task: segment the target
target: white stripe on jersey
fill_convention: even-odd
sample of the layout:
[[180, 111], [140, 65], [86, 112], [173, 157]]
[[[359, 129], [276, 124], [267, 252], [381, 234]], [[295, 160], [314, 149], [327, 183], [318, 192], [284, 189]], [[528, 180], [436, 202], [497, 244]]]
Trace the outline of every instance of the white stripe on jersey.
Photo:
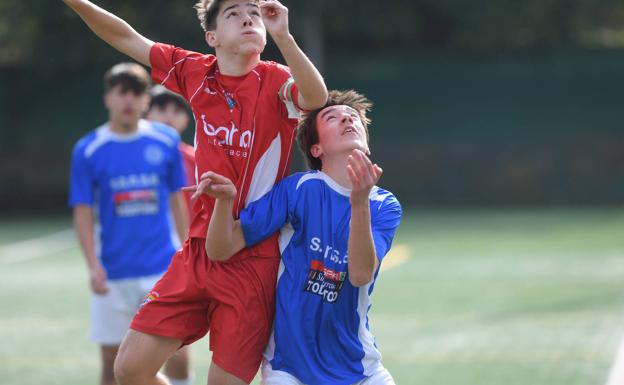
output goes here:
[[[283, 254], [284, 251], [289, 244], [294, 234], [294, 230], [289, 221], [282, 227], [280, 231], [279, 240], [280, 254]], [[275, 348], [274, 329], [273, 327], [270, 338], [263, 354], [267, 361], [270, 361], [274, 358]], [[285, 270], [285, 266], [283, 262], [280, 257], [280, 263], [278, 271], [277, 279], [277, 283]]]
[[375, 345], [375, 341], [373, 335], [367, 327], [367, 313], [371, 304], [369, 292], [370, 287], [372, 282], [359, 288], [358, 299], [358, 307], [357, 312], [360, 319], [360, 323], [358, 333], [358, 338], [361, 344], [365, 354], [362, 360], [362, 365], [364, 370], [363, 374], [366, 376], [370, 376], [377, 370], [380, 365], [381, 359], [381, 354]]
[[127, 135], [119, 134], [111, 131], [108, 123], [101, 126], [96, 129], [96, 139], [86, 146], [84, 153], [85, 158], [89, 158], [101, 147], [105, 144], [111, 141], [122, 142], [127, 142], [135, 140], [141, 137], [146, 136], [159, 141], [163, 143], [169, 147], [173, 147], [175, 143], [173, 139], [155, 130], [150, 122], [143, 119], [139, 121], [139, 128], [137, 132]]
[[252, 178], [247, 195], [245, 205], [246, 205], [260, 198], [271, 190], [275, 182], [279, 168], [281, 155], [281, 136], [278, 134], [272, 142], [266, 151], [259, 160], [254, 170]]
[[169, 70], [167, 75], [164, 79], [164, 80], [159, 84], [164, 85], [171, 75], [171, 73], [175, 70], [175, 66], [180, 63], [184, 62], [186, 60], [199, 60], [199, 58], [188, 57], [188, 56], [181, 59], [174, 63], [170, 70]]

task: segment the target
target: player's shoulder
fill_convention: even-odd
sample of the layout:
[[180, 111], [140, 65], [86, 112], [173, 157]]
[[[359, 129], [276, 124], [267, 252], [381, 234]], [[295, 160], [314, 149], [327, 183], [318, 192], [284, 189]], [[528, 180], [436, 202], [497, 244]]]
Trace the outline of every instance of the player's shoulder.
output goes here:
[[175, 59], [179, 61], [187, 61], [191, 63], [195, 62], [199, 64], [211, 64], [216, 63], [216, 56], [213, 54], [207, 54], [185, 49], [177, 46], [161, 42], [157, 42], [152, 46], [151, 50], [160, 54], [167, 56], [171, 56]]
[[85, 157], [89, 154], [93, 152], [95, 148], [99, 147], [100, 144], [106, 140], [107, 126], [108, 125], [104, 124], [90, 131], [81, 137], [75, 144], [73, 150], [74, 154], [79, 154]]
[[139, 130], [142, 136], [144, 136], [150, 139], [161, 143], [166, 145], [167, 147], [176, 148], [180, 140], [180, 137], [176, 130], [169, 126], [159, 122], [144, 120], [142, 119], [139, 123]]
[[262, 72], [266, 74], [280, 76], [280, 75], [289, 77], [291, 76], [291, 72], [288, 66], [272, 61], [260, 61], [258, 65], [256, 66], [256, 70], [260, 70]]
[[298, 172], [290, 175], [287, 179], [289, 179], [291, 184], [296, 188], [294, 189], [299, 189], [303, 186], [307, 184], [311, 181], [323, 181], [323, 173], [317, 170], [310, 170], [308, 171]]
[[373, 205], [377, 205], [379, 209], [398, 210], [399, 214], [403, 212], [399, 201], [395, 195], [391, 192], [378, 186], [374, 186], [369, 195], [369, 199]]

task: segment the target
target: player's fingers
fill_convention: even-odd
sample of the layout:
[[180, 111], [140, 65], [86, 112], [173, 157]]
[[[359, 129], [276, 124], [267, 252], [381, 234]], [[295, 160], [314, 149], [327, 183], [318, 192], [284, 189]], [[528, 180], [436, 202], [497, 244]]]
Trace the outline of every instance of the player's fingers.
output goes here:
[[193, 192], [197, 191], [198, 186], [197, 185], [193, 185], [191, 186], [185, 186], [181, 188], [182, 191], [187, 192]]
[[206, 171], [208, 172], [205, 172], [201, 175], [199, 179], [201, 180], [203, 179], [210, 178], [214, 172], [210, 171]]
[[379, 180], [379, 179], [383, 173], [383, 169], [381, 168], [376, 164], [374, 164], [374, 169], [377, 180]]
[[211, 183], [211, 179], [205, 179], [201, 180], [196, 189], [194, 193], [191, 197], [192, 200], [199, 198], [202, 194], [206, 192], [209, 187]]
[[219, 174], [214, 174], [213, 173], [212, 178], [214, 181], [215, 182], [222, 184], [233, 184], [230, 179], [226, 177]]
[[350, 163], [359, 179], [361, 180], [365, 175], [364, 165], [362, 161], [357, 154], [354, 154], [349, 156]]
[[356, 187], [358, 183], [358, 177], [351, 166], [352, 165], [347, 165], [347, 173], [349, 178], [351, 182], [353, 187]]

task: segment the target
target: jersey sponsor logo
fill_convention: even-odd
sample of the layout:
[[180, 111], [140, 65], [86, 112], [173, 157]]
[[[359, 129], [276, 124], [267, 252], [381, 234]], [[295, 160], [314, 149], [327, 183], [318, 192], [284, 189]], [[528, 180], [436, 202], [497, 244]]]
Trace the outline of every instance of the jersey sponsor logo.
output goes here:
[[122, 217], [126, 217], [144, 215], [152, 215], [157, 214], [159, 210], [158, 197], [158, 191], [154, 189], [148, 189], [144, 190], [135, 190], [123, 192], [118, 192], [113, 195], [113, 199], [115, 206], [115, 211], [118, 216]]
[[312, 260], [309, 272], [304, 287], [304, 291], [317, 295], [322, 297], [324, 302], [333, 303], [338, 299], [338, 296], [344, 284], [346, 276], [346, 272], [341, 272], [325, 267], [323, 261], [317, 260]]
[[[201, 118], [203, 126], [203, 131], [209, 138], [209, 143], [215, 145], [223, 147], [232, 147], [240, 149], [246, 149], [250, 147], [252, 134], [251, 130], [244, 130], [242, 131], [235, 126], [234, 122], [232, 122], [230, 127], [221, 126], [219, 127], [215, 127], [206, 121], [206, 115], [202, 113]], [[241, 155], [243, 153], [247, 156], [247, 151], [241, 151]]]
[[317, 237], [313, 237], [310, 242], [310, 246], [309, 247], [311, 251], [316, 252], [322, 255], [324, 260], [328, 260], [336, 264], [346, 264], [348, 261], [348, 255], [346, 254], [343, 255], [339, 250], [329, 245], [323, 245], [321, 239]]
[[159, 297], [159, 293], [155, 291], [151, 291], [145, 296], [142, 302], [141, 302], [137, 311], [137, 315], [143, 307], [150, 302], [155, 299]]
[[139, 174], [135, 174], [123, 175], [112, 178], [109, 181], [109, 185], [112, 190], [124, 190], [141, 188], [150, 187], [156, 187], [160, 185], [159, 177], [157, 173], [143, 173]]
[[147, 145], [144, 150], [144, 158], [147, 163], [154, 165], [160, 165], [164, 160], [164, 153], [160, 147], [156, 145]]

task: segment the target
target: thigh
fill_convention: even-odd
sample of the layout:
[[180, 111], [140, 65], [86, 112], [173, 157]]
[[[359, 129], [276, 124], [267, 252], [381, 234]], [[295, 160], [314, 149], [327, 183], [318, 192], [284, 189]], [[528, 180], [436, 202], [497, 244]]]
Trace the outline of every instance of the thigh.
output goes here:
[[211, 275], [211, 296], [217, 304], [211, 313], [210, 320], [211, 329], [210, 333], [210, 346], [213, 353], [213, 362], [229, 373], [233, 374], [249, 383], [253, 379], [259, 368], [262, 358], [262, 354], [267, 344], [274, 317], [275, 286], [279, 259], [250, 258], [250, 259], [234, 263], [215, 266]]
[[212, 303], [206, 295], [203, 285], [207, 279], [201, 267], [196, 264], [206, 258], [195, 245], [187, 240], [184, 248], [176, 253], [166, 273], [162, 276], [145, 297], [139, 306], [130, 326], [133, 330], [152, 335], [156, 335], [181, 340], [185, 344], [190, 344], [205, 335], [209, 328], [209, 316]]
[[109, 291], [105, 294], [101, 295], [97, 294], [92, 294], [91, 299], [91, 339], [98, 344], [105, 346], [118, 346], [121, 342], [126, 332], [136, 310], [136, 306], [131, 305], [128, 300], [126, 287], [118, 282], [110, 281], [107, 284]]
[[147, 373], [155, 375], [160, 369], [169, 357], [171, 357], [181, 345], [182, 341], [176, 339], [147, 334], [133, 330], [129, 330], [122, 342], [117, 355], [116, 366], [121, 368], [123, 372], [132, 374], [139, 373]]

